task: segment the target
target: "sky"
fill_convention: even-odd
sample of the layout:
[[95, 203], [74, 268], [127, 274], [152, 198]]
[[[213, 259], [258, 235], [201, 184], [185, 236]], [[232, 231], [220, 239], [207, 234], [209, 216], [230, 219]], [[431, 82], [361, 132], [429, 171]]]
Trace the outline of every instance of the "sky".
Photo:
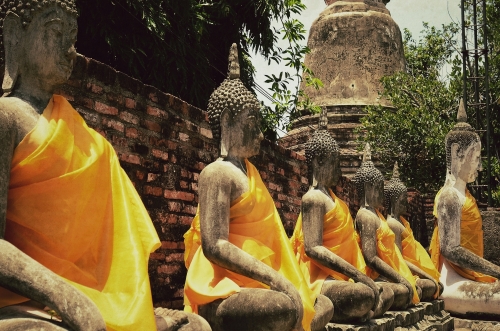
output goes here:
[[[399, 26], [402, 32], [404, 28], [409, 29], [416, 41], [423, 27], [422, 22], [427, 22], [431, 26], [439, 27], [443, 24], [447, 24], [453, 21], [460, 22], [460, 0], [391, 0], [387, 5], [393, 19]], [[255, 77], [256, 83], [267, 90], [268, 86], [265, 82], [265, 75], [274, 74], [278, 74], [284, 70], [284, 66], [273, 65], [269, 66], [264, 58], [257, 54], [251, 57], [257, 71]], [[326, 7], [324, 0], [302, 0], [308, 8], [300, 15], [299, 19], [308, 31], [313, 22]], [[256, 96], [267, 105], [271, 105], [271, 102], [260, 94]], [[304, 42], [306, 44], [307, 38]]]

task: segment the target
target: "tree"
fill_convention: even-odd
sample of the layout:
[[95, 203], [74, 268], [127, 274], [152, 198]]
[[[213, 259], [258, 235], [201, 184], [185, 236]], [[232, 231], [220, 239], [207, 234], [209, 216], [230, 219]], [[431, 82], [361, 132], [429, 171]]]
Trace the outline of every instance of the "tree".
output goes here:
[[[277, 19], [283, 26], [282, 33], [291, 40], [295, 40], [305, 33], [300, 22], [292, 18], [292, 14], [299, 15], [305, 7], [301, 0], [146, 0], [139, 1], [129, 0], [78, 0], [77, 4], [80, 14], [77, 48], [80, 53], [105, 63], [142, 81], [175, 95], [196, 106], [205, 108], [211, 93], [227, 76], [227, 64], [229, 46], [235, 41], [239, 46], [243, 83], [250, 89], [254, 88], [253, 74], [255, 70], [250, 61], [249, 54], [251, 50], [258, 51], [267, 58], [281, 63], [281, 52], [293, 58], [293, 63], [304, 54], [303, 48], [278, 49], [277, 44], [280, 31], [273, 28], [272, 22]], [[272, 129], [276, 118], [267, 113], [269, 120], [263, 124]]]
[[[383, 90], [382, 95], [393, 103], [394, 108], [367, 107], [367, 115], [362, 121], [361, 131], [365, 133], [359, 140], [370, 142], [388, 169], [396, 159], [402, 163], [401, 171], [403, 179], [410, 185], [424, 192], [432, 192], [439, 188], [444, 181], [446, 165], [445, 161], [444, 138], [446, 134], [456, 121], [456, 112], [462, 93], [463, 80], [461, 46], [457, 44], [461, 28], [455, 24], [446, 25], [439, 30], [424, 23], [423, 37], [419, 41], [415, 41], [407, 30], [404, 34], [405, 55], [407, 60], [407, 71], [382, 79]], [[490, 123], [492, 127], [492, 159], [496, 204], [500, 203], [500, 164], [498, 160], [500, 145], [500, 134], [499, 119], [500, 105], [499, 101], [500, 93], [500, 23], [498, 19], [500, 12], [500, 0], [487, 0], [487, 19], [490, 65], [489, 69], [491, 110]], [[483, 108], [476, 117], [475, 107], [469, 107], [468, 111], [469, 123], [480, 130], [484, 130], [487, 124]], [[480, 61], [479, 70], [475, 74], [473, 64], [469, 58], [466, 69], [469, 77], [485, 76], [484, 62]], [[472, 27], [472, 1], [466, 3], [467, 28]], [[468, 101], [474, 102], [472, 84], [468, 83]], [[451, 73], [443, 78], [442, 71], [444, 64], [451, 66]], [[485, 94], [484, 85], [479, 85], [480, 101], [484, 102]], [[482, 45], [482, 34], [478, 43]], [[483, 134], [483, 147], [486, 141]], [[477, 24], [483, 24], [480, 19]], [[480, 5], [477, 10], [481, 13]], [[468, 48], [474, 47], [469, 44]]]

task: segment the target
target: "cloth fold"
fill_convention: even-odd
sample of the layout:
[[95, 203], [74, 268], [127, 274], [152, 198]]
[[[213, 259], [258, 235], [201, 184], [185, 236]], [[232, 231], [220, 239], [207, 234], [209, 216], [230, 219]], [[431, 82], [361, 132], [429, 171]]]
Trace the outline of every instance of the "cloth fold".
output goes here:
[[[8, 196], [6, 234], [5, 239], [34, 259], [63, 278], [90, 298], [97, 306], [103, 316], [109, 330], [156, 330], [148, 273], [149, 254], [160, 246], [159, 238], [148, 214], [132, 183], [123, 170], [111, 145], [98, 133], [87, 126], [83, 119], [62, 96], [54, 95], [35, 127], [15, 149], [12, 162]], [[28, 300], [1, 288], [0, 293], [0, 307]]]
[[[230, 212], [229, 241], [236, 246], [277, 271], [286, 278], [297, 288], [302, 300], [304, 308], [304, 317], [302, 323], [305, 330], [310, 330], [310, 325], [314, 315], [314, 302], [311, 291], [307, 286], [294, 255], [292, 248], [272, 199], [256, 168], [249, 161], [245, 160], [250, 190], [231, 203]], [[199, 209], [190, 228], [184, 236], [185, 248], [185, 263], [188, 270], [184, 291], [185, 311], [197, 313], [199, 305], [207, 304], [217, 299], [222, 299], [239, 292], [241, 288], [268, 288], [267, 285], [230, 271], [211, 262], [204, 256], [201, 244]]]
[[[408, 281], [411, 285], [413, 289], [413, 294], [412, 303], [416, 304], [420, 302], [416, 288], [416, 280], [406, 263], [399, 249], [395, 243], [395, 235], [390, 228], [384, 216], [377, 210], [375, 210], [381, 222], [380, 226], [377, 230], [376, 234], [377, 240], [377, 253], [379, 258], [380, 258]], [[367, 275], [375, 280], [380, 274], [370, 268]]]
[[[366, 264], [359, 246], [359, 236], [354, 228], [354, 223], [347, 205], [330, 190], [330, 195], [334, 201], [334, 208], [327, 212], [323, 218], [323, 246], [353, 266], [361, 272], [366, 274], [367, 270]], [[302, 214], [300, 214], [295, 227], [293, 235], [290, 240], [294, 249], [300, 267], [305, 279], [315, 298], [320, 294], [324, 281], [329, 277], [339, 280], [349, 281], [348, 277], [340, 273], [326, 267], [314, 260], [309, 258], [305, 252]]]
[[[483, 259], [484, 249], [482, 223], [482, 218], [475, 199], [467, 189], [466, 191], [466, 198], [462, 208], [461, 220], [460, 243], [463, 248], [467, 249]], [[457, 273], [463, 277], [472, 280], [480, 282], [489, 283], [495, 282], [497, 279], [494, 277], [470, 270], [459, 266], [449, 261], [448, 262]], [[440, 254], [439, 231], [438, 225], [436, 223], [430, 245], [431, 260], [439, 271], [441, 252]], [[433, 213], [436, 218], [438, 217], [437, 208], [438, 199], [442, 191], [442, 188], [436, 195], [434, 203], [434, 211]]]
[[[409, 223], [403, 216], [400, 216], [400, 219], [406, 230], [402, 234], [402, 254], [404, 259], [409, 262], [413, 264], [430, 275], [434, 281], [439, 282], [440, 274], [436, 267], [434, 265], [429, 255], [425, 249], [414, 237], [413, 232]], [[436, 300], [439, 295], [439, 287], [434, 296]]]

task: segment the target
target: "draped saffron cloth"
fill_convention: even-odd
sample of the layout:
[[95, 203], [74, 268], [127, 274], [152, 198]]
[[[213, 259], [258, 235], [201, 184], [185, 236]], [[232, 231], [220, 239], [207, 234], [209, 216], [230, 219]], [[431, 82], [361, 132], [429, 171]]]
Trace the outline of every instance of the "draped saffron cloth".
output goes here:
[[[377, 240], [377, 253], [378, 257], [390, 266], [410, 283], [413, 289], [413, 294], [412, 303], [416, 304], [420, 302], [416, 288], [416, 280], [406, 263], [399, 249], [395, 243], [395, 235], [390, 228], [385, 218], [377, 209], [376, 212], [381, 222], [380, 226], [377, 230], [376, 234]], [[380, 275], [375, 271], [369, 268], [368, 276], [375, 280]]]
[[[402, 234], [402, 254], [404, 259], [409, 262], [413, 264], [419, 268], [424, 271], [432, 277], [434, 281], [439, 282], [440, 273], [434, 265], [429, 255], [422, 245], [414, 238], [413, 232], [408, 221], [402, 216], [399, 217], [406, 230]], [[439, 295], [439, 290], [438, 288], [433, 298], [437, 298]]]
[[[461, 220], [460, 243], [461, 247], [467, 249], [482, 258], [484, 251], [483, 241], [482, 218], [475, 199], [467, 189], [466, 192], [466, 198], [462, 208]], [[449, 261], [448, 262], [456, 272], [463, 277], [474, 281], [488, 283], [494, 282], [498, 279], [494, 277], [463, 268]], [[430, 247], [431, 257], [434, 264], [438, 269], [440, 266], [440, 253], [439, 232], [438, 225], [436, 225], [432, 237]], [[441, 189], [435, 197], [434, 206], [434, 216], [438, 218], [437, 207], [438, 200], [442, 190]]]
[[[323, 246], [352, 265], [362, 273], [366, 274], [367, 270], [366, 264], [359, 245], [359, 237], [354, 228], [353, 220], [346, 204], [340, 199], [330, 190], [330, 194], [335, 203], [335, 207], [325, 214], [323, 218]], [[329, 276], [335, 279], [340, 280], [348, 281], [349, 277], [326, 267], [314, 260], [310, 258], [305, 254], [302, 214], [300, 214], [291, 240], [296, 256], [305, 279], [315, 298], [320, 294], [324, 282]]]
[[[310, 330], [310, 325], [315, 313], [312, 294], [305, 281], [294, 255], [292, 248], [272, 199], [257, 170], [249, 161], [245, 160], [250, 190], [231, 203], [230, 209], [229, 242], [276, 270], [296, 287], [301, 297], [304, 308], [304, 317], [302, 323], [305, 330]], [[268, 288], [268, 286], [257, 281], [230, 271], [210, 262], [203, 253], [201, 243], [199, 209], [190, 228], [184, 236], [185, 248], [185, 263], [188, 270], [184, 292], [185, 311], [197, 313], [199, 305], [203, 305], [218, 299], [226, 298], [240, 291], [240, 288]]]
[[[15, 149], [12, 160], [7, 209], [6, 240], [37, 261], [60, 276], [87, 296], [97, 305], [107, 325], [107, 330], [156, 330], [148, 273], [148, 260], [150, 252], [159, 247], [160, 243], [150, 218], [133, 185], [121, 167], [112, 146], [98, 133], [87, 126], [82, 118], [62, 96], [54, 95], [35, 127]], [[0, 307], [22, 302], [27, 300], [0, 287]]]

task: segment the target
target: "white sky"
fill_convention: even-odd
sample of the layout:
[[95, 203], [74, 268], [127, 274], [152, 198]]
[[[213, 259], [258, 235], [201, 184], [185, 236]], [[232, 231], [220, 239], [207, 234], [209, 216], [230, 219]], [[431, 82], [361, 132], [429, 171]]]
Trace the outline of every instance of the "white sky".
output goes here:
[[[422, 22], [428, 22], [430, 26], [442, 27], [440, 25], [450, 23], [451, 21], [460, 22], [460, 0], [393, 0], [387, 4], [392, 17], [399, 26], [402, 32], [404, 28], [409, 29], [416, 40], [420, 32], [423, 29]], [[259, 55], [252, 56], [252, 59], [257, 71], [255, 77], [257, 84], [267, 90], [268, 86], [264, 81], [266, 80], [265, 75], [278, 74], [284, 70], [285, 66], [277, 66], [273, 61], [273, 65], [268, 66], [266, 61]], [[326, 7], [326, 5], [323, 0], [304, 0], [307, 10], [303, 12], [299, 19], [308, 31], [312, 23]], [[271, 105], [269, 100], [258, 94], [258, 98], [266, 104]]]

